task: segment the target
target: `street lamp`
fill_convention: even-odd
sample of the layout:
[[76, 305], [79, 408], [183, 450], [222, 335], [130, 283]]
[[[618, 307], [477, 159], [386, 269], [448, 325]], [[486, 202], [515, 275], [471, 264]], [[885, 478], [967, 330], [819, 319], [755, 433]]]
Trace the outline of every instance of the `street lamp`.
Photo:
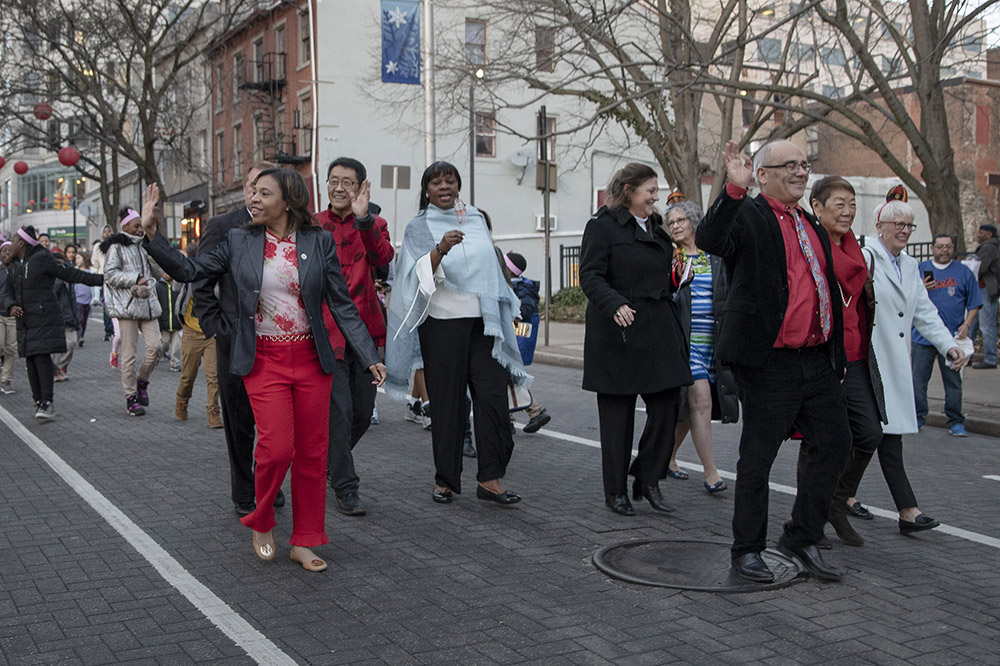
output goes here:
[[[82, 177], [77, 179], [76, 178], [74, 192], [71, 198], [73, 210], [73, 244], [78, 246], [77, 233], [77, 200], [79, 195], [80, 185], [86, 181], [86, 177]], [[62, 180], [60, 177], [60, 183]]]
[[470, 145], [469, 193], [470, 204], [475, 205], [475, 169], [476, 147], [476, 133], [474, 97], [474, 93], [476, 81], [484, 79], [485, 73], [483, 68], [479, 67], [474, 72], [474, 78], [470, 80], [469, 103], [469, 114]]

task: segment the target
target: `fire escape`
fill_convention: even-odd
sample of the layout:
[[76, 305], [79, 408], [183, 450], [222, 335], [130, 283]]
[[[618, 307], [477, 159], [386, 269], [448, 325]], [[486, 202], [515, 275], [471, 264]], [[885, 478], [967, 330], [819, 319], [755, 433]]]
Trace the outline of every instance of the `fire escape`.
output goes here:
[[[307, 133], [313, 128], [303, 128], [295, 127], [290, 133], [287, 126], [279, 127], [276, 121], [279, 107], [283, 104], [284, 91], [287, 85], [285, 64], [286, 53], [265, 53], [260, 61], [245, 61], [241, 87], [248, 92], [253, 116], [255, 120], [256, 141], [263, 159], [277, 163], [297, 165], [307, 163], [311, 160], [310, 156], [303, 154], [308, 151], [310, 140]], [[304, 134], [301, 147], [296, 136], [298, 130]], [[294, 111], [294, 117], [298, 118], [298, 112]]]

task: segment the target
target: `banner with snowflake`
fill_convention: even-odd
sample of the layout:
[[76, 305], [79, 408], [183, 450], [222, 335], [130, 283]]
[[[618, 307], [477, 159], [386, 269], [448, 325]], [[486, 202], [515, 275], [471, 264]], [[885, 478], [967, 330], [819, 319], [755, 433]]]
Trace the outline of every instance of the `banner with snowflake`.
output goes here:
[[420, 84], [420, 0], [381, 0], [382, 64], [382, 81], [388, 83]]

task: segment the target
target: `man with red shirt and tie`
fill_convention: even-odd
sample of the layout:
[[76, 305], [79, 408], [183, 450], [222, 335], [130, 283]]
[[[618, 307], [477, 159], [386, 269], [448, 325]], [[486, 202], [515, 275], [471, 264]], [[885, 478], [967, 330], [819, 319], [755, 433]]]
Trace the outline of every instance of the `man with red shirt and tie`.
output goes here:
[[[380, 307], [372, 274], [374, 268], [388, 266], [394, 255], [385, 220], [369, 209], [370, 185], [364, 165], [356, 159], [341, 157], [329, 164], [327, 185], [330, 202], [328, 209], [316, 215], [323, 228], [334, 235], [341, 269], [353, 301], [377, 348], [385, 347], [386, 324]], [[328, 473], [331, 487], [335, 493], [337, 510], [347, 515], [364, 515], [366, 511], [359, 497], [359, 479], [354, 466], [352, 451], [370, 425], [377, 391], [368, 372], [353, 356], [328, 310], [324, 307], [324, 318], [337, 361], [333, 379], [330, 410]]]
[[[734, 501], [732, 563], [739, 576], [758, 582], [771, 582], [774, 576], [759, 554], [766, 548], [769, 473], [781, 443], [796, 428], [810, 448], [790, 518], [777, 545], [781, 552], [801, 562], [812, 575], [829, 580], [840, 580], [844, 572], [824, 563], [815, 544], [820, 540], [836, 482], [848, 454], [851, 438], [842, 385], [846, 364], [841, 306], [828, 235], [816, 219], [799, 206], [811, 168], [800, 148], [788, 141], [776, 141], [761, 147], [751, 165], [734, 142], [727, 143], [723, 156], [729, 182], [695, 232], [698, 247], [724, 259], [731, 286], [717, 347], [720, 362], [733, 366], [744, 417]], [[745, 196], [755, 177], [762, 193], [753, 199]]]

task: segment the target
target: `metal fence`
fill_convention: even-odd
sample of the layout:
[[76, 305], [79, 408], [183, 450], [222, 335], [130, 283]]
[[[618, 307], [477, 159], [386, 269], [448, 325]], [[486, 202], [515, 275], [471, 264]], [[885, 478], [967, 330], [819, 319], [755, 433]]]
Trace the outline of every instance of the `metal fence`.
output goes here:
[[579, 286], [579, 268], [580, 246], [571, 246], [559, 245], [560, 265], [560, 278], [559, 282], [560, 290], [570, 287], [574, 287]]
[[[579, 286], [579, 268], [580, 246], [573, 246], [559, 245], [560, 261], [560, 275], [559, 286], [560, 290], [565, 288]], [[920, 262], [932, 258], [932, 248], [933, 242], [915, 242], [907, 245], [906, 253]], [[864, 237], [860, 240], [864, 245]]]

